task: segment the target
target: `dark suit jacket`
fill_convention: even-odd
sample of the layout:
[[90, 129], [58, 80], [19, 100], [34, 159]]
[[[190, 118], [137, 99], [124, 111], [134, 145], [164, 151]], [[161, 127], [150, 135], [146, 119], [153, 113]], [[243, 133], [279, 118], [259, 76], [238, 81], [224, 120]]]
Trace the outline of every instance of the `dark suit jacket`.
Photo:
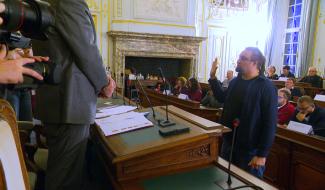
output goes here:
[[310, 114], [308, 122], [307, 120], [305, 120], [301, 122], [297, 120], [296, 115], [300, 112], [296, 111], [293, 118], [291, 119], [294, 121], [306, 124], [311, 125], [314, 131], [314, 134], [325, 137], [325, 110], [324, 108], [316, 107], [313, 113]]
[[317, 75], [315, 76], [306, 76], [301, 79], [300, 82], [310, 83], [313, 87], [322, 88], [323, 88], [323, 81], [322, 77], [321, 77]]
[[286, 76], [283, 74], [280, 75], [280, 77], [294, 78], [295, 78], [295, 75], [293, 73], [289, 72], [288, 76]]
[[103, 87], [108, 84], [107, 78], [100, 54], [96, 42], [96, 34], [92, 17], [87, 5], [84, 0], [47, 0], [52, 4], [51, 10], [55, 18], [55, 24], [49, 28], [47, 34], [50, 40], [44, 41], [33, 41], [33, 47], [35, 55], [49, 56], [52, 61], [62, 65], [63, 71], [61, 74], [62, 83], [56, 86], [47, 85], [43, 85], [37, 90], [36, 103], [36, 108], [35, 117], [46, 123], [58, 123], [81, 124], [86, 124], [93, 123], [96, 110], [96, 102], [98, 94]]

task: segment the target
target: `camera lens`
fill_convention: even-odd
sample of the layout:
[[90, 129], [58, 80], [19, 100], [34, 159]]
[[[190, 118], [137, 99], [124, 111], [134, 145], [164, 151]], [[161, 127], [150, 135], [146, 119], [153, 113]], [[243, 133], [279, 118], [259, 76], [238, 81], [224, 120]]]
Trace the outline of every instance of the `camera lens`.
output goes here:
[[0, 14], [3, 19], [3, 24], [1, 25], [1, 29], [12, 32], [16, 31], [20, 31], [27, 37], [39, 39], [45, 39], [44, 32], [48, 26], [50, 26], [53, 22], [49, 7], [51, 5], [43, 1], [27, 0], [6, 0], [1, 3], [5, 3], [5, 11]]

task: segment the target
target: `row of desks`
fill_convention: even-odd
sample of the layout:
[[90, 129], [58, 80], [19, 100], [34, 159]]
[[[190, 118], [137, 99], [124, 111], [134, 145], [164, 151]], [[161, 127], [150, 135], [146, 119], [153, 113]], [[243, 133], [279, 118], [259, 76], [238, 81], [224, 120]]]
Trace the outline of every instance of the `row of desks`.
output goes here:
[[[187, 111], [196, 115], [202, 117], [211, 121], [218, 121], [220, 116], [221, 110], [219, 109], [213, 108], [209, 108], [201, 106], [199, 102], [188, 100], [184, 100], [180, 99], [175, 96], [167, 96], [164, 94], [155, 91], [150, 89], [145, 89], [146, 92], [153, 106], [162, 106], [166, 104], [166, 103], [169, 105], [173, 105]], [[149, 104], [147, 100], [144, 96], [142, 91], [140, 89], [139, 94], [140, 102], [143, 107], [149, 107]]]

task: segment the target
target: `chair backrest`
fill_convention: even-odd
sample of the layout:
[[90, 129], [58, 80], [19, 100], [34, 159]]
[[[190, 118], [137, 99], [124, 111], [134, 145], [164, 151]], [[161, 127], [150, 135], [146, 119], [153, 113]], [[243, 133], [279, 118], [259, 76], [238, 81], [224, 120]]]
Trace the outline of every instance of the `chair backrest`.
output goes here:
[[0, 160], [1, 164], [0, 171], [0, 189], [11, 190], [30, 190], [26, 166], [24, 160], [20, 142], [19, 135], [15, 113], [10, 105], [7, 101], [0, 99]]
[[5, 178], [4, 171], [1, 160], [0, 161], [0, 190], [8, 189], [7, 188]]

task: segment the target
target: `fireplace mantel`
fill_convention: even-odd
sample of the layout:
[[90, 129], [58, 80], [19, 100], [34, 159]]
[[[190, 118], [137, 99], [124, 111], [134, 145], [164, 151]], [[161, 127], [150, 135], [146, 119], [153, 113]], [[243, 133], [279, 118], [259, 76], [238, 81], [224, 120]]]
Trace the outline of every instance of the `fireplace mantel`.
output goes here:
[[[144, 33], [139, 33], [116, 31], [112, 31], [107, 34], [112, 38], [113, 44], [113, 69], [115, 73], [119, 76], [123, 73], [124, 75], [125, 65], [125, 56], [147, 57], [168, 58], [190, 59], [190, 64], [188, 73], [192, 76], [197, 76], [198, 61], [199, 49], [201, 42], [206, 39], [202, 37], [179, 36], [171, 35], [154, 34]], [[124, 82], [120, 77], [117, 77], [117, 84], [121, 87]]]

